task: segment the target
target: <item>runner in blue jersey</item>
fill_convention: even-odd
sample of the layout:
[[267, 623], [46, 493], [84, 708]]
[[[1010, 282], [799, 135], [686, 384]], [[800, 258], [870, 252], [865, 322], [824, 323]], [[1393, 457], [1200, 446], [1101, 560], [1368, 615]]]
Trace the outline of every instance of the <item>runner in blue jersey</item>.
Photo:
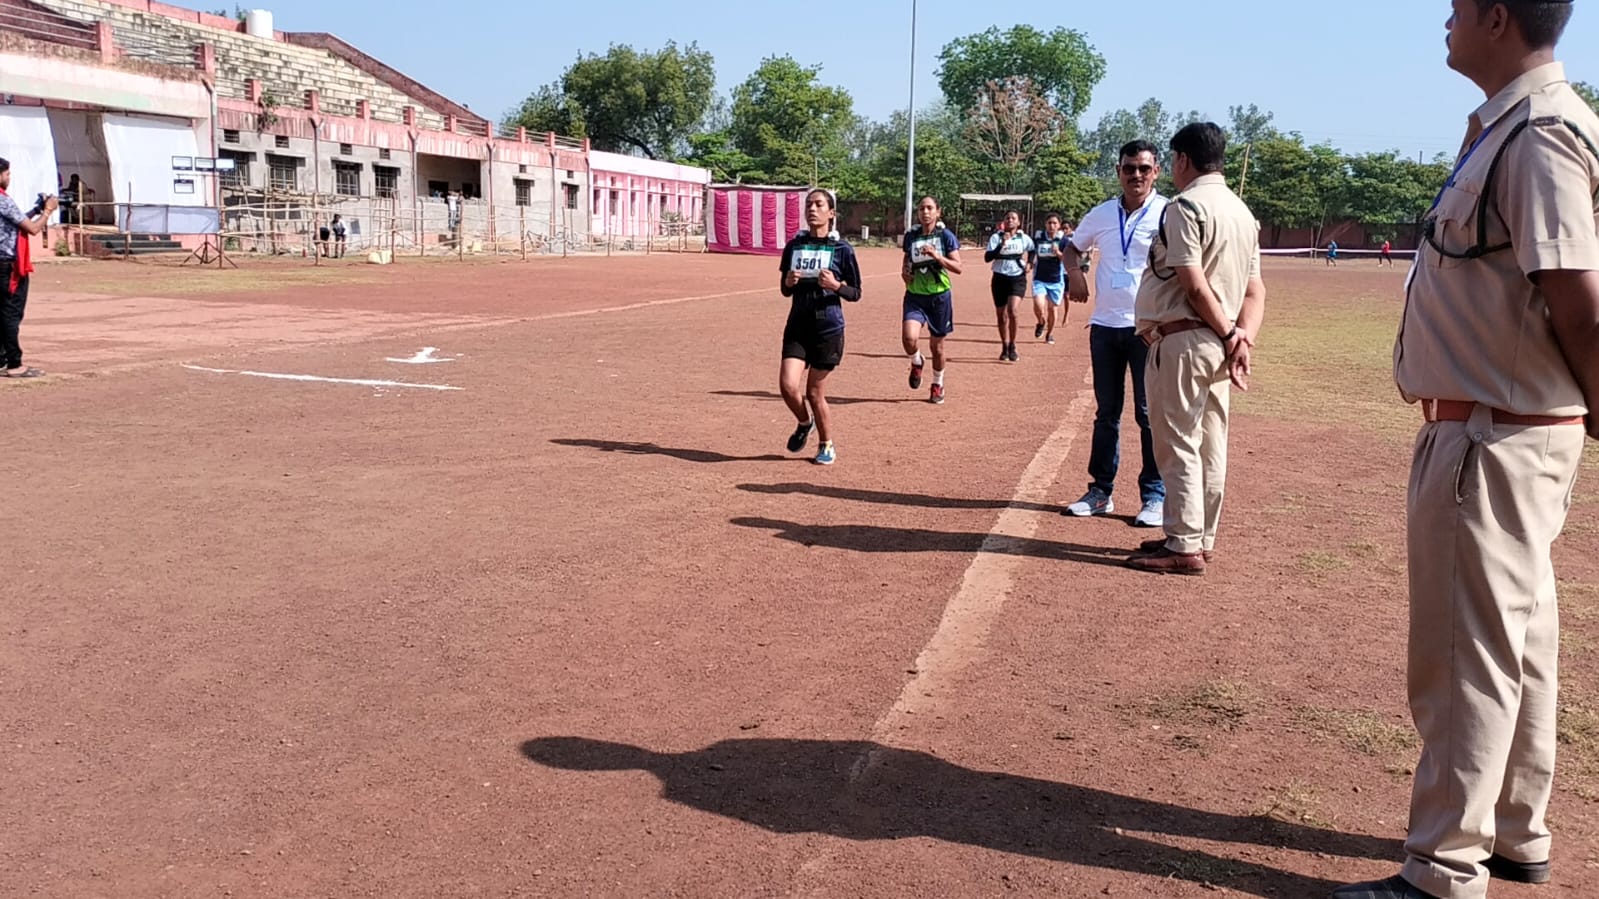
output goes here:
[[1014, 210], [1007, 213], [1001, 226], [991, 235], [984, 259], [992, 264], [991, 292], [996, 312], [996, 320], [1002, 343], [1001, 361], [1016, 362], [1017, 312], [1027, 287], [1033, 241], [1021, 228], [1020, 215]]
[[820, 448], [813, 462], [830, 466], [836, 459], [829, 407], [825, 395], [825, 380], [843, 359], [845, 323], [840, 300], [854, 302], [861, 299], [861, 276], [853, 248], [834, 233], [835, 201], [830, 191], [818, 189], [807, 194], [805, 216], [810, 230], [792, 239], [784, 249], [780, 264], [782, 294], [793, 299], [784, 333], [780, 382], [781, 396], [799, 423], [788, 443], [788, 451], [798, 453], [804, 448], [813, 427], [819, 432]]
[[1067, 312], [1062, 306], [1065, 290], [1065, 275], [1062, 260], [1070, 235], [1062, 226], [1060, 215], [1050, 214], [1045, 221], [1045, 228], [1035, 238], [1034, 251], [1031, 257], [1034, 268], [1032, 289], [1036, 322], [1035, 339], [1042, 338], [1049, 344], [1054, 344], [1053, 332], [1057, 322], [1057, 314], [1063, 324]]
[[962, 273], [958, 238], [940, 222], [941, 212], [937, 200], [930, 196], [922, 199], [918, 206], [919, 227], [907, 232], [903, 240], [904, 258], [901, 275], [907, 287], [904, 301], [902, 343], [910, 361], [909, 386], [914, 390], [921, 386], [925, 360], [918, 347], [923, 327], [929, 332], [929, 344], [934, 370], [929, 402], [939, 404], [944, 403], [945, 339], [954, 329], [950, 275]]

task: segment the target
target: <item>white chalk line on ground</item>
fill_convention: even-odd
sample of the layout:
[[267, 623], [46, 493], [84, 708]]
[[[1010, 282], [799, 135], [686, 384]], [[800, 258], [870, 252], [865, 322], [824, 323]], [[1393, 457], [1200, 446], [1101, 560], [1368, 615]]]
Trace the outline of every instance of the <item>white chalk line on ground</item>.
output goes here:
[[[451, 323], [419, 328], [402, 328], [390, 333], [341, 337], [290, 345], [250, 348], [249, 353], [285, 352], [318, 347], [343, 346], [395, 340], [418, 335], [430, 335], [480, 330], [536, 322], [582, 317], [692, 302], [743, 296], [776, 293], [776, 286], [683, 297], [672, 297], [630, 304], [539, 315]], [[95, 370], [102, 372], [128, 371], [167, 364], [173, 361], [169, 359], [122, 363]], [[886, 273], [864, 276], [863, 281], [899, 276]], [[441, 359], [429, 359], [430, 363], [448, 361]], [[388, 360], [408, 362], [412, 360]]]
[[425, 384], [388, 380], [328, 377], [315, 375], [237, 370], [206, 367], [182, 363], [183, 368], [195, 371], [219, 374], [232, 374], [278, 380], [325, 383], [349, 385], [442, 391], [460, 391], [464, 388], [447, 385]]
[[[1022, 474], [1009, 505], [999, 515], [962, 577], [961, 584], [947, 603], [935, 631], [919, 653], [913, 667], [915, 675], [906, 682], [890, 709], [874, 723], [869, 739], [876, 746], [861, 755], [850, 768], [849, 783], [853, 785], [869, 774], [896, 733], [906, 729], [917, 716], [925, 717], [952, 692], [961, 675], [982, 655], [987, 637], [1009, 599], [1015, 572], [1027, 557], [1006, 550], [1033, 537], [1042, 521], [1055, 513], [1023, 507], [1050, 503], [1050, 494], [1076, 440], [1088, 424], [1094, 404], [1091, 368], [1082, 387], [1071, 400], [1056, 430], [1050, 434]], [[797, 870], [790, 895], [806, 895], [806, 881], [820, 874], [832, 859], [834, 849], [825, 847]]]

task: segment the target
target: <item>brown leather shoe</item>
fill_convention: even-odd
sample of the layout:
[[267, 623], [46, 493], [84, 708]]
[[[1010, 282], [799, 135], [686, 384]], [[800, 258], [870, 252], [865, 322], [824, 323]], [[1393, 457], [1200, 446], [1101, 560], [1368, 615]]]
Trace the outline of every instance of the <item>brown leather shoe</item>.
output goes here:
[[1201, 576], [1205, 574], [1206, 562], [1203, 553], [1182, 554], [1173, 552], [1163, 547], [1153, 554], [1131, 557], [1125, 564], [1132, 569], [1151, 573]]
[[[1132, 558], [1137, 558], [1151, 556], [1165, 549], [1167, 538], [1161, 537], [1145, 541], [1140, 544], [1137, 550], [1132, 554]], [[1204, 550], [1202, 553], [1204, 560], [1207, 564], [1214, 562], [1216, 557], [1216, 552], [1212, 550]]]

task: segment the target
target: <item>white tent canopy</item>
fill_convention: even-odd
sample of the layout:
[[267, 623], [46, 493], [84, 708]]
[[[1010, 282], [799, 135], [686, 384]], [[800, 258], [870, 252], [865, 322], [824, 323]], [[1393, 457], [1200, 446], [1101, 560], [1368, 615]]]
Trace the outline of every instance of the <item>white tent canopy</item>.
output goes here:
[[41, 107], [0, 106], [0, 156], [11, 162], [12, 182], [8, 194], [25, 213], [34, 206], [38, 193], [53, 194], [58, 193], [58, 176], [53, 137], [46, 109]]

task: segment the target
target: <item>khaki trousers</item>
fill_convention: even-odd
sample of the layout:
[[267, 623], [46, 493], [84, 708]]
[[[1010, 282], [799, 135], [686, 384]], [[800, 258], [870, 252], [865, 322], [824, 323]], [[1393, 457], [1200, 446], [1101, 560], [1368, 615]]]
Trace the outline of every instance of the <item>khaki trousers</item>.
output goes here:
[[1224, 346], [1210, 329], [1196, 329], [1161, 338], [1150, 348], [1145, 377], [1156, 465], [1165, 484], [1164, 527], [1169, 551], [1188, 554], [1214, 549], [1224, 494], [1227, 458], [1230, 388]]
[[1558, 618], [1551, 546], [1563, 527], [1581, 457], [1585, 432], [1578, 426], [1540, 427], [1495, 426], [1487, 409], [1479, 406], [1471, 421], [1427, 424], [1416, 443], [1408, 500], [1410, 611], [1408, 689], [1412, 717], [1425, 745], [1414, 780], [1404, 877], [1425, 891], [1447, 899], [1482, 899], [1490, 881], [1482, 863], [1493, 853], [1521, 863], [1548, 860], [1551, 840], [1544, 818], [1551, 792], [1556, 748]]

